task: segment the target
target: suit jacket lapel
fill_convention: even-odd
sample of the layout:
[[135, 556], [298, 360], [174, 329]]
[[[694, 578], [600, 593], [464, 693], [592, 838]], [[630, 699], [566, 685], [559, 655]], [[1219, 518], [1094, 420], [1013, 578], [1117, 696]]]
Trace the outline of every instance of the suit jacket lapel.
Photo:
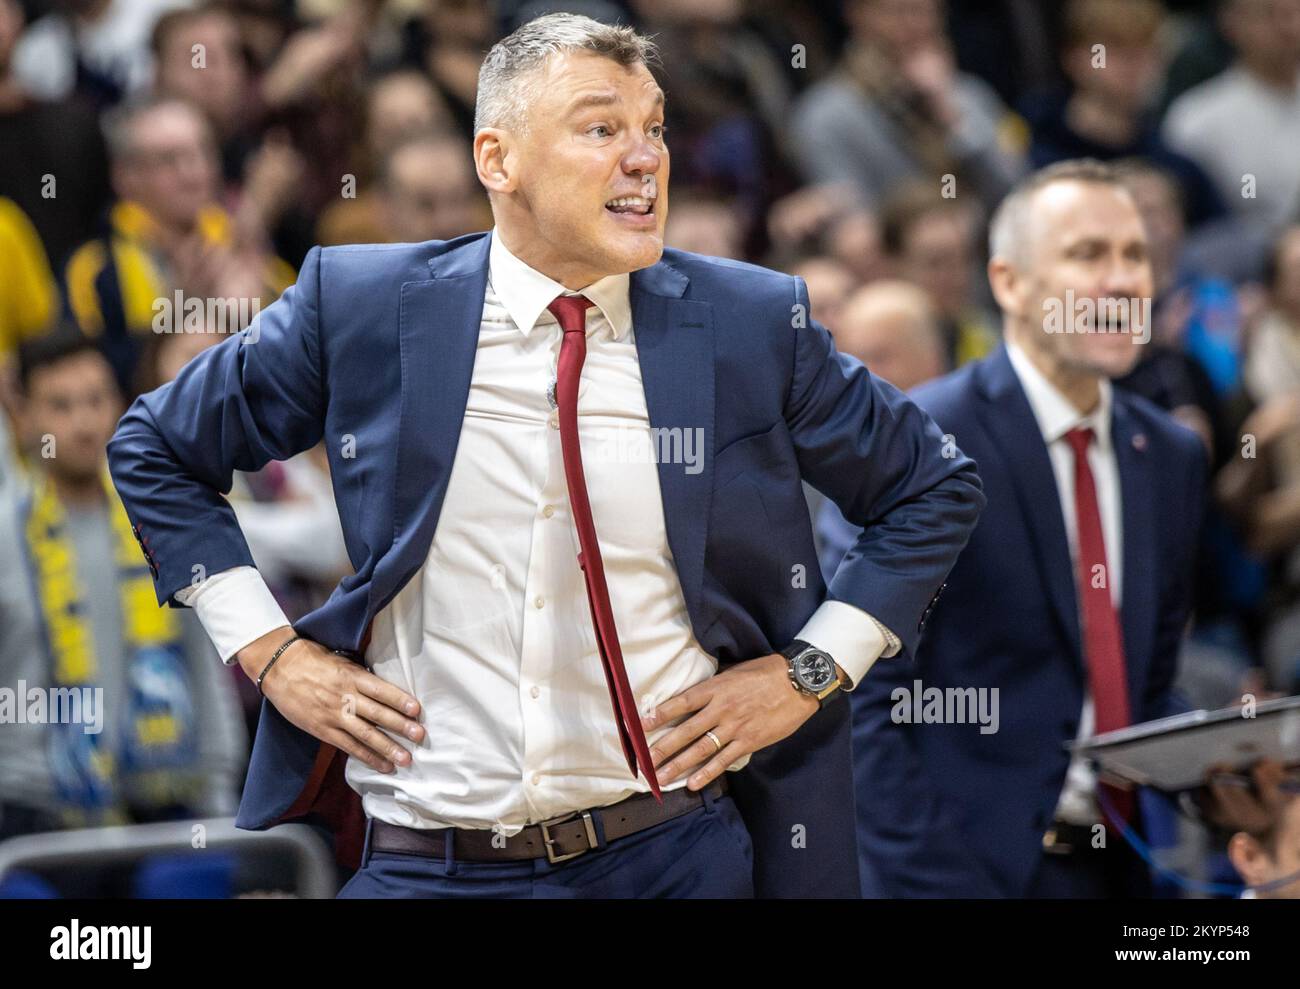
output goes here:
[[1041, 578], [1063, 637], [1081, 668], [1082, 658], [1075, 583], [1059, 494], [1047, 449], [1035, 417], [1004, 347], [1000, 347], [981, 367], [982, 389], [989, 403], [985, 408], [985, 429], [1006, 460], [1005, 469], [1012, 479], [1021, 513], [1029, 529]]
[[[657, 465], [668, 540], [690, 617], [697, 631], [708, 626], [702, 603], [702, 581], [707, 530], [713, 483], [714, 422], [714, 346], [713, 309], [709, 303], [681, 299], [689, 279], [663, 261], [631, 274], [631, 297], [634, 333], [651, 428], [655, 430], [681, 430], [683, 443], [689, 435], [700, 460], [699, 473], [687, 473], [688, 464], [667, 462], [661, 457]], [[676, 446], [662, 441], [653, 444], [657, 452]]]
[[1154, 465], [1146, 451], [1146, 438], [1134, 421], [1124, 395], [1116, 388], [1112, 425], [1112, 436], [1120, 485], [1122, 505], [1123, 560], [1121, 620], [1130, 692], [1130, 707], [1134, 718], [1141, 718], [1140, 698], [1131, 693], [1140, 686], [1142, 678], [1135, 676], [1154, 647], [1155, 624], [1150, 617], [1158, 613], [1158, 563], [1156, 557], [1156, 520], [1152, 492], [1159, 489]]
[[430, 259], [431, 279], [404, 283], [401, 288], [400, 313], [401, 398], [394, 482], [394, 544], [376, 568], [369, 595], [369, 617], [381, 610], [425, 561], [445, 495], [465, 413], [480, 328], [488, 271], [489, 234]]

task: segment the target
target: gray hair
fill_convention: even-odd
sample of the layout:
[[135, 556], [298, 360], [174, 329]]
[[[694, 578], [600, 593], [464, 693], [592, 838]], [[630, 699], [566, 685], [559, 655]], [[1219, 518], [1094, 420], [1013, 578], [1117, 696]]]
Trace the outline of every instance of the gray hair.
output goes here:
[[495, 44], [487, 54], [479, 73], [474, 123], [475, 133], [486, 127], [508, 127], [523, 132], [527, 131], [528, 77], [541, 68], [552, 55], [581, 51], [607, 57], [624, 66], [659, 64], [657, 47], [651, 39], [637, 34], [632, 27], [604, 24], [589, 17], [567, 13], [552, 13], [529, 21]]
[[149, 95], [120, 104], [105, 112], [101, 119], [100, 125], [110, 159], [114, 164], [131, 161], [136, 155], [138, 146], [135, 131], [138, 121], [160, 109], [178, 107], [193, 116], [200, 124], [205, 142], [212, 143], [213, 137], [207, 118], [199, 108], [185, 99], [169, 95]]
[[1112, 165], [1095, 159], [1084, 158], [1057, 162], [1032, 173], [1020, 181], [1003, 199], [994, 212], [989, 225], [989, 256], [1018, 260], [1024, 257], [1024, 246], [1033, 197], [1041, 189], [1056, 182], [1071, 181], [1109, 185], [1124, 189], [1122, 173]]

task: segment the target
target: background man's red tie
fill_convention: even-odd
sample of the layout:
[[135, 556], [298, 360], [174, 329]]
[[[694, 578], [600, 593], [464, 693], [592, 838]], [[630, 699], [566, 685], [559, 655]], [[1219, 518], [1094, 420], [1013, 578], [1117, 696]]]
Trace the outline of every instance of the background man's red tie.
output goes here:
[[626, 673], [611, 606], [583, 471], [577, 421], [578, 386], [586, 353], [585, 312], [593, 303], [584, 296], [558, 296], [547, 308], [556, 316], [563, 331], [563, 338], [557, 366], [556, 400], [558, 408], [563, 459], [570, 502], [580, 544], [579, 563], [583, 571], [594, 628], [621, 740], [629, 768], [635, 777], [638, 761], [656, 799], [662, 802], [659, 785], [649, 753], [647, 742]]
[[[1112, 575], [1108, 567], [1101, 519], [1093, 477], [1087, 457], [1087, 450], [1095, 435], [1090, 428], [1075, 428], [1064, 436], [1074, 451], [1076, 513], [1078, 532], [1078, 582], [1084, 650], [1094, 708], [1096, 734], [1129, 726], [1131, 722], [1127, 690], [1126, 665], [1119, 616], [1114, 606], [1111, 591]], [[1133, 801], [1131, 792], [1101, 784], [1106, 797], [1125, 821], [1132, 819]]]

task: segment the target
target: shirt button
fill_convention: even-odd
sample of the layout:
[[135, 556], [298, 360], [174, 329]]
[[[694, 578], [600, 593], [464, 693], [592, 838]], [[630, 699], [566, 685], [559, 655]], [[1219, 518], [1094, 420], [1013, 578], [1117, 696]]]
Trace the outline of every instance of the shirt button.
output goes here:
[[543, 510], [543, 514], [545, 518], [550, 518], [555, 514], [555, 509], [553, 505], [546, 505]]
[[551, 416], [548, 420], [549, 426], [553, 429], [559, 429], [558, 416]]
[[539, 785], [540, 781], [540, 774], [534, 773], [531, 777], [531, 782], [533, 786]]
[[540, 697], [540, 688], [536, 685], [531, 688], [530, 693], [531, 697], [536, 698]]
[[540, 609], [544, 607], [544, 598], [541, 596], [537, 596], [534, 600], [534, 604], [535, 608]]

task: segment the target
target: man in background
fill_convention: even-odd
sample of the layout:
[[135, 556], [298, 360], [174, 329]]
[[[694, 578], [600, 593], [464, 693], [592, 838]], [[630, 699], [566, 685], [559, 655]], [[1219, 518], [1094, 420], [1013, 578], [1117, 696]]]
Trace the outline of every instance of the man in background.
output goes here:
[[233, 814], [247, 748], [231, 679], [219, 664], [194, 616], [156, 605], [151, 578], [108, 476], [105, 448], [121, 409], [121, 398], [108, 364], [92, 343], [66, 327], [20, 348], [20, 432], [31, 466], [29, 492], [7, 497], [0, 507], [0, 572], [25, 578], [0, 581], [0, 682], [15, 688], [93, 692], [78, 724], [54, 720], [0, 724], [0, 838], [50, 829]]
[[1093, 160], [1051, 165], [1025, 181], [1000, 206], [991, 223], [989, 276], [1002, 316], [1006, 344], [993, 355], [912, 392], [956, 444], [975, 457], [987, 482], [988, 506], [935, 606], [914, 667], [878, 664], [852, 697], [861, 874], [877, 876], [878, 887], [863, 892], [893, 896], [1105, 897], [1143, 895], [1150, 889], [1145, 867], [1113, 829], [1103, 803], [1120, 819], [1141, 822], [1130, 793], [1104, 790], [1066, 743], [1173, 713], [1182, 707], [1171, 688], [1190, 598], [1190, 579], [1205, 492], [1205, 452], [1198, 438], [1152, 405], [1110, 385], [1137, 361], [1153, 279], [1141, 216], [1114, 169]]

